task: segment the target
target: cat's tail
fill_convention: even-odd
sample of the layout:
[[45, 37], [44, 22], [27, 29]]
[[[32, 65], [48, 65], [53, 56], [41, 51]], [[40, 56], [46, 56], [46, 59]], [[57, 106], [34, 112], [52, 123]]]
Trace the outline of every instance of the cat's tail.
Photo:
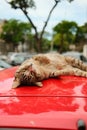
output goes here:
[[73, 57], [67, 56], [65, 56], [65, 58], [67, 62], [68, 63], [74, 67], [78, 68], [84, 71], [87, 71], [87, 65], [83, 62], [80, 60]]

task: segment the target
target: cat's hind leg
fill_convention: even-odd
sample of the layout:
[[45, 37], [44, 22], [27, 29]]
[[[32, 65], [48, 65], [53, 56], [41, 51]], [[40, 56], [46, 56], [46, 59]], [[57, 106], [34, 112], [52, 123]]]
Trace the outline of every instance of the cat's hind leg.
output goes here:
[[86, 64], [80, 60], [73, 57], [66, 56], [65, 58], [68, 64], [69, 64], [74, 67], [78, 68], [84, 71], [87, 71], [87, 64]]
[[87, 72], [84, 71], [77, 68], [67, 68], [65, 69], [56, 71], [51, 73], [50, 76], [51, 77], [55, 77], [63, 75], [72, 75], [76, 76], [87, 77]]

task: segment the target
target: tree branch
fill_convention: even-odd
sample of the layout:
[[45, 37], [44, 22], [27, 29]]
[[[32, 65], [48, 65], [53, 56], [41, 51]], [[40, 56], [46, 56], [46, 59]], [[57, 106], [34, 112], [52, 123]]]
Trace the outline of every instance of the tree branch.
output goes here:
[[42, 38], [44, 31], [48, 23], [52, 13], [55, 8], [60, 1], [61, 0], [55, 0], [55, 4], [54, 5], [50, 11], [49, 13], [46, 21], [41, 32], [40, 38]]
[[27, 15], [27, 11], [22, 9], [21, 7], [21, 9], [29, 21], [35, 31], [35, 34], [38, 35], [37, 28], [36, 27], [29, 16]]

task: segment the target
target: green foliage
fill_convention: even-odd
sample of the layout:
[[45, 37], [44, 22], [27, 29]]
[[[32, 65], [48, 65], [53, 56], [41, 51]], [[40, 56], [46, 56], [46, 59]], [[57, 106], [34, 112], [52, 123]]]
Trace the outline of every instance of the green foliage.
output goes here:
[[17, 8], [25, 10], [28, 8], [32, 8], [35, 7], [35, 4], [33, 0], [10, 0], [12, 1], [8, 3], [10, 4], [12, 8], [17, 9]]
[[77, 44], [80, 42], [84, 41], [84, 32], [82, 28], [83, 27], [78, 27], [77, 29], [77, 33], [76, 33], [74, 42]]
[[82, 27], [83, 30], [86, 34], [87, 32], [87, 23], [85, 23]]
[[59, 33], [63, 33], [61, 34], [68, 33], [66, 34], [71, 33], [71, 34], [74, 33], [72, 34], [76, 33], [77, 29], [77, 23], [76, 23], [72, 21], [71, 22], [63, 20], [62, 22], [56, 25], [53, 29], [54, 32]]
[[72, 22], [68, 21], [62, 21], [53, 28], [54, 35], [53, 36], [54, 48], [57, 48], [58, 51], [66, 51], [64, 50], [69, 49], [69, 45], [71, 44], [75, 44], [76, 46], [80, 46], [81, 49], [83, 44], [84, 45], [86, 42], [87, 44], [87, 23], [86, 23], [82, 26], [77, 26], [79, 25], [75, 22], [71, 21]]
[[1, 34], [1, 38], [5, 40], [5, 41], [9, 43], [10, 42], [17, 44], [21, 41], [22, 43], [26, 35], [30, 34], [31, 32], [31, 25], [28, 23], [21, 22], [17, 20], [12, 19], [8, 21], [4, 24], [3, 28], [3, 32]]
[[61, 39], [62, 35], [59, 33], [55, 35], [54, 34], [53, 41], [54, 45], [54, 49], [59, 51], [62, 52], [60, 51], [64, 51], [68, 50], [69, 46], [69, 42], [68, 44], [67, 40], [65, 40], [66, 38], [66, 34], [63, 35], [64, 42], [62, 43], [64, 44], [61, 44], [62, 38]]
[[87, 40], [87, 24], [86, 22], [83, 26], [79, 26], [77, 27], [77, 31], [75, 37], [74, 43], [78, 44], [82, 42], [83, 43], [85, 43]]
[[[87, 41], [87, 23], [86, 23], [82, 26], [78, 26], [77, 23], [76, 23], [72, 21], [71, 22], [69, 21], [62, 21], [53, 28], [53, 33], [54, 31], [52, 42], [53, 40], [53, 45], [54, 49], [60, 51], [60, 52], [65, 51], [69, 49], [69, 45], [72, 44], [76, 44], [74, 45], [80, 46], [80, 43], [86, 43]], [[31, 24], [23, 22], [21, 22], [17, 20], [12, 19], [8, 21], [4, 24], [3, 28], [3, 32], [1, 34], [1, 38], [6, 41], [5, 42], [14, 44], [15, 47], [19, 42], [23, 42], [22, 43], [26, 40], [31, 44], [29, 45], [31, 49], [36, 47], [37, 41], [35, 41], [34, 36], [34, 34], [32, 34], [32, 28]], [[50, 47], [50, 43], [51, 43], [48, 39], [50, 35], [48, 34], [50, 33], [45, 32], [42, 39], [42, 48], [44, 51], [48, 51]], [[39, 34], [40, 36], [40, 33]]]
[[[78, 26], [76, 22], [70, 21], [72, 22], [66, 21], [65, 20], [55, 26], [53, 29], [54, 33], [53, 38], [54, 43], [57, 47], [58, 44], [59, 48], [58, 46], [59, 50], [64, 51], [64, 48], [68, 48], [70, 46], [68, 45], [74, 43], [75, 39], [75, 35], [77, 34]], [[66, 46], [68, 47], [65, 47]]]

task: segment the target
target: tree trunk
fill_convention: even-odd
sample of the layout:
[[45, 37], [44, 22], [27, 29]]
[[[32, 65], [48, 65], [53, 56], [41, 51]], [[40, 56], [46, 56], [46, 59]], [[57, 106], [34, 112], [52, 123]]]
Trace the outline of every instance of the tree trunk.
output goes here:
[[60, 43], [60, 47], [59, 52], [61, 53], [63, 51], [64, 41], [64, 35], [65, 34], [61, 33], [61, 37], [60, 41], [61, 39]]
[[37, 52], [43, 52], [42, 45], [42, 39], [37, 37], [35, 37], [35, 47]]

